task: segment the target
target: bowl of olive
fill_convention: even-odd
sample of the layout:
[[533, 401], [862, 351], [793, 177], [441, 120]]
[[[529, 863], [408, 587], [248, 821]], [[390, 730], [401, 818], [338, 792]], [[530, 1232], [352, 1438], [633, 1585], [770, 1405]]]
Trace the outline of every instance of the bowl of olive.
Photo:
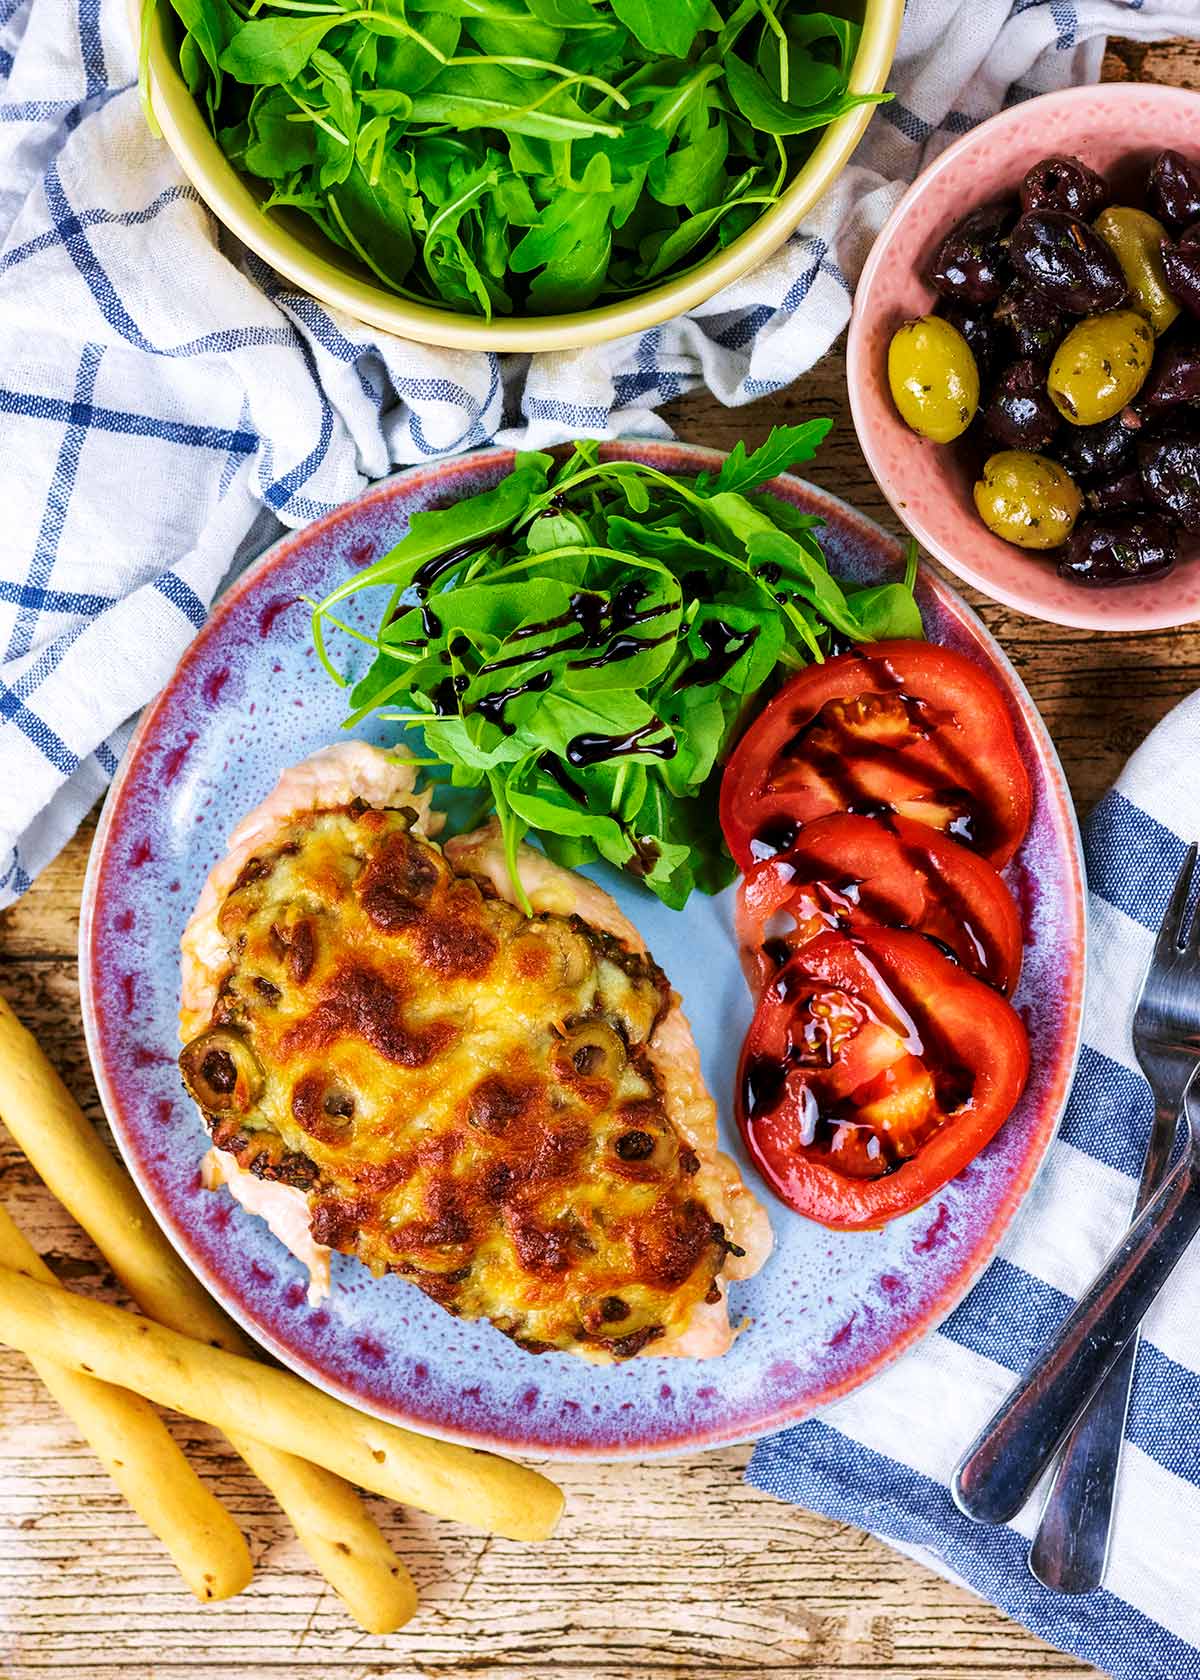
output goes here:
[[848, 383], [855, 424], [868, 463], [897, 515], [937, 560], [992, 597], [1051, 622], [1110, 630], [1162, 628], [1200, 619], [1200, 94], [1177, 88], [1127, 83], [1074, 88], [1025, 102], [982, 123], [940, 155], [909, 189], [873, 246], [858, 288], [848, 343]]

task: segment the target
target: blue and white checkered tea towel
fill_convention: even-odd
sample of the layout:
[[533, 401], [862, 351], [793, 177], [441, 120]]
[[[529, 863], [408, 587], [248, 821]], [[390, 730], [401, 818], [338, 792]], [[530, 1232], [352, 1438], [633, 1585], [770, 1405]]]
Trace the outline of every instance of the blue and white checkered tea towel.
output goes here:
[[946, 1486], [957, 1459], [1087, 1284], [1127, 1223], [1154, 1112], [1148, 1088], [1137, 1070], [1131, 1039], [1133, 1002], [1188, 841], [1200, 836], [1200, 693], [1179, 705], [1154, 731], [1085, 825], [1090, 949], [1083, 1050], [1069, 1106], [1045, 1166], [1004, 1243], [973, 1290], [935, 1334], [853, 1396], [756, 1447], [747, 1479], [779, 1497], [867, 1529], [979, 1592], [1046, 1640], [1125, 1680], [1193, 1680], [1200, 1675], [1200, 1581], [1194, 1560], [1200, 1524], [1200, 1246], [1186, 1256], [1145, 1322], [1122, 1461], [1111, 1560], [1105, 1589], [1075, 1599], [1049, 1592], [1034, 1580], [1025, 1562], [1040, 1510], [1035, 1500], [1010, 1527], [982, 1528], [957, 1512]]
[[162, 686], [231, 567], [285, 525], [303, 525], [394, 467], [502, 438], [540, 445], [575, 435], [664, 430], [653, 409], [702, 382], [727, 403], [743, 403], [790, 383], [827, 349], [849, 318], [849, 286], [879, 225], [926, 158], [1006, 102], [1097, 76], [1106, 34], [1151, 38], [1200, 32], [1198, 0], [910, 0], [888, 106], [881, 108], [851, 168], [775, 260], [685, 319], [594, 351], [516, 359], [425, 349], [361, 327], [292, 292], [218, 228], [140, 115], [126, 0], [0, 0], [0, 907], [16, 896], [68, 838], [113, 773], [133, 713]]

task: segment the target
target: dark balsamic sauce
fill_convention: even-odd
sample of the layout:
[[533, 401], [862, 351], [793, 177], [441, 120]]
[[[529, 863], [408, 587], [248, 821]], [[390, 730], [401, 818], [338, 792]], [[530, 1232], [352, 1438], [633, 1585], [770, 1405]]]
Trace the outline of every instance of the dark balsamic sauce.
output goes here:
[[411, 586], [418, 599], [423, 600], [432, 586], [438, 579], [464, 559], [483, 550], [494, 542], [502, 540], [503, 533], [494, 533], [480, 538], [476, 538], [431, 557], [420, 565], [413, 575]]
[[731, 670], [757, 637], [759, 629], [738, 630], [721, 621], [707, 620], [698, 625], [698, 632], [708, 651], [705, 657], [697, 661], [683, 673], [674, 686], [676, 690], [716, 683]]
[[578, 769], [615, 758], [641, 753], [666, 760], [674, 757], [678, 749], [677, 741], [672, 735], [659, 742], [651, 742], [646, 739], [664, 727], [659, 720], [653, 719], [638, 729], [623, 735], [581, 734], [568, 741], [566, 756], [569, 763]]
[[610, 597], [582, 589], [571, 596], [567, 613], [514, 631], [511, 640], [524, 640], [576, 625], [575, 634], [490, 662], [481, 668], [481, 675], [541, 660], [551, 655], [593, 649], [600, 650], [595, 657], [572, 663], [572, 668], [590, 667], [633, 656], [638, 652], [671, 639], [670, 635], [640, 641], [627, 634], [638, 625], [648, 623], [673, 611], [669, 602], [638, 610], [647, 592], [645, 584], [633, 581], [619, 586]]
[[599, 654], [569, 662], [569, 669], [576, 670], [602, 667], [634, 657], [647, 650], [675, 639], [676, 632], [672, 631], [654, 638], [641, 638], [625, 633], [614, 636]]
[[743, 1080], [743, 1110], [751, 1120], [775, 1110], [783, 1093], [786, 1070], [781, 1062], [766, 1056], [755, 1056], [748, 1059]]
[[636, 877], [643, 878], [651, 874], [661, 855], [661, 848], [651, 839], [637, 836], [627, 824], [621, 823], [622, 830], [633, 848], [633, 855], [624, 866], [628, 872]]
[[570, 776], [556, 756], [547, 752], [540, 755], [538, 765], [554, 780], [561, 790], [579, 806], [585, 807], [587, 803], [587, 793], [580, 783]]
[[505, 735], [514, 733], [516, 727], [507, 721], [505, 714], [507, 706], [525, 694], [543, 692], [550, 687], [553, 677], [548, 669], [534, 675], [525, 682], [480, 698], [473, 703], [470, 709], [498, 727]]
[[775, 817], [761, 827], [750, 841], [750, 850], [754, 861], [761, 861], [786, 851], [795, 843], [799, 833], [799, 825], [788, 817]]

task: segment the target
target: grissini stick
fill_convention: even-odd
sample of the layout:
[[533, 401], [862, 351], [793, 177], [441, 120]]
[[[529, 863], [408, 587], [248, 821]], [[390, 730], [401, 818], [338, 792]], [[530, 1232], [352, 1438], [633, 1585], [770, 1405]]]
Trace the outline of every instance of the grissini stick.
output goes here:
[[291, 1374], [192, 1339], [117, 1307], [86, 1299], [0, 1267], [0, 1340], [30, 1354], [51, 1355], [67, 1366], [128, 1387], [159, 1404], [228, 1431], [235, 1430], [289, 1453], [308, 1456], [345, 1479], [395, 1501], [516, 1540], [533, 1541], [549, 1537], [563, 1507], [561, 1490], [536, 1472], [504, 1459], [409, 1432], [356, 1411]]
[[[124, 1288], [149, 1316], [181, 1332], [249, 1356], [255, 1347], [205, 1292], [158, 1228], [129, 1176], [91, 1126], [35, 1040], [0, 995], [0, 1116], [43, 1181], [105, 1256]], [[410, 1619], [417, 1605], [414, 1583], [359, 1499], [325, 1470], [231, 1432], [230, 1442], [277, 1500], [311, 1559], [361, 1626], [373, 1634], [394, 1631]]]
[[[199, 1479], [151, 1405], [141, 1397], [38, 1355], [31, 1358], [37, 1376], [76, 1426], [136, 1514], [163, 1543], [191, 1591], [201, 1602], [229, 1598], [249, 1584], [253, 1571], [247, 1544], [235, 1521]], [[61, 1287], [4, 1208], [0, 1206], [0, 1263], [53, 1288]]]
[[408, 1571], [366, 1509], [358, 1493], [340, 1477], [305, 1458], [282, 1452], [239, 1433], [227, 1435], [246, 1464], [274, 1494], [300, 1539], [306, 1553], [356, 1621], [367, 1632], [380, 1635], [395, 1631], [412, 1619], [419, 1606], [416, 1588]]

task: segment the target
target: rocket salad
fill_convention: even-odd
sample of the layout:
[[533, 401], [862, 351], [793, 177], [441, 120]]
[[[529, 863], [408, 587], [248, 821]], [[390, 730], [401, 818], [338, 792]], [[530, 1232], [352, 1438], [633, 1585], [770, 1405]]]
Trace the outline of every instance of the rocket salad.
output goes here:
[[568, 312], [645, 287], [730, 243], [778, 198], [816, 131], [855, 106], [883, 97], [848, 92], [859, 26], [794, 0], [388, 0], [170, 0], [183, 26], [179, 55], [182, 75], [231, 163], [267, 186], [266, 207], [302, 212], [396, 293], [482, 316]]
[[[916, 552], [911, 550], [904, 580], [865, 588], [844, 587], [830, 575], [815, 533], [821, 521], [762, 488], [766, 480], [813, 455], [830, 422], [775, 429], [759, 451], [736, 447], [717, 472], [684, 480], [637, 461], [601, 459], [598, 443], [580, 442], [566, 460], [526, 452], [495, 487], [438, 511], [415, 513], [406, 536], [381, 560], [355, 575], [314, 609], [317, 652], [335, 681], [352, 686], [330, 657], [325, 635], [331, 626], [369, 644], [375, 656], [351, 688], [349, 725], [371, 715], [423, 729], [426, 751], [450, 769], [454, 786], [486, 788], [502, 826], [511, 867], [518, 841], [533, 831], [553, 859], [572, 867], [601, 857], [636, 874], [669, 906], [681, 908], [694, 888], [716, 892], [735, 874], [717, 823], [717, 783], [749, 697], [845, 644], [922, 634], [912, 587]], [[342, 623], [338, 605], [365, 587], [391, 587], [375, 637]]]

